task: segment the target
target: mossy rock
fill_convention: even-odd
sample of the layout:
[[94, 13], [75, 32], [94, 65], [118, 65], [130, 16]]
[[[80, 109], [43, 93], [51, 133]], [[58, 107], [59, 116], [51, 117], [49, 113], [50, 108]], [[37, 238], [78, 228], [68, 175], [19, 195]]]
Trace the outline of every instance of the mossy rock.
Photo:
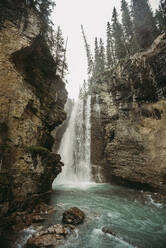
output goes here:
[[0, 184], [7, 185], [9, 184], [8, 174], [4, 173], [0, 173]]
[[27, 151], [31, 152], [32, 153], [41, 154], [45, 154], [51, 152], [45, 147], [39, 146], [35, 145], [37, 146], [31, 146], [27, 147]]

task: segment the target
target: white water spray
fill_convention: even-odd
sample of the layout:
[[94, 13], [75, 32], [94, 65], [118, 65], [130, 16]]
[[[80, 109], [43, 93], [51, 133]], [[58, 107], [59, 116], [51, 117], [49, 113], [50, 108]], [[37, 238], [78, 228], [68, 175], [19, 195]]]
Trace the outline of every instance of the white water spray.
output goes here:
[[68, 126], [64, 135], [61, 142], [60, 148], [58, 152], [61, 156], [64, 166], [62, 169], [62, 171], [55, 180], [54, 183], [57, 184], [83, 183], [91, 182], [91, 170], [90, 157], [91, 133], [90, 116], [90, 112], [91, 97], [89, 96], [84, 100], [80, 100], [74, 104], [74, 106], [69, 122]]

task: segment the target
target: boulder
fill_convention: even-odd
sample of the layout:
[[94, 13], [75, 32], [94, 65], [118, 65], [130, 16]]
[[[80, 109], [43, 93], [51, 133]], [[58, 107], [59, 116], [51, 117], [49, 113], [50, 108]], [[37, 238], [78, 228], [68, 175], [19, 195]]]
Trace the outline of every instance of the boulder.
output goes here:
[[62, 226], [64, 225], [57, 224], [49, 227], [44, 231], [39, 232], [35, 234], [30, 238], [28, 239], [26, 248], [34, 248], [43, 247], [41, 248], [48, 247], [56, 247], [57, 244], [64, 239], [64, 237], [68, 234], [67, 230]]
[[74, 208], [69, 208], [71, 209], [67, 210], [63, 213], [63, 218], [62, 220], [64, 224], [70, 224], [77, 225], [81, 223], [83, 223], [85, 216], [84, 212], [78, 208], [76, 207], [72, 207]]

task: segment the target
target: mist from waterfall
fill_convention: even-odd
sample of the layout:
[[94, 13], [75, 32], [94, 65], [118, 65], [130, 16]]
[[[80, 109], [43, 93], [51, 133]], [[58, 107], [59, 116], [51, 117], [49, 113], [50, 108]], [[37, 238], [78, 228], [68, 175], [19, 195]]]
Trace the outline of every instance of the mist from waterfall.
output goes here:
[[90, 159], [91, 135], [90, 112], [91, 97], [89, 96], [85, 99], [81, 99], [74, 103], [74, 105], [71, 116], [69, 120], [68, 126], [63, 136], [58, 153], [61, 155], [62, 162], [64, 163], [64, 168], [63, 166], [62, 171], [55, 180], [53, 184], [59, 184], [82, 183], [91, 182], [91, 162], [90, 164], [91, 158]]

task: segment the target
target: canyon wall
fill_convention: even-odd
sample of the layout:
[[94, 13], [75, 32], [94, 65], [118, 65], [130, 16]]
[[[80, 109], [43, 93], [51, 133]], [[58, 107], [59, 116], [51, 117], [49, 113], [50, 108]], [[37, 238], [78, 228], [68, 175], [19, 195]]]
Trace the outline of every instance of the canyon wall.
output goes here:
[[[96, 138], [93, 131], [92, 132], [92, 153], [98, 150], [101, 155], [97, 162], [92, 154], [92, 165], [97, 163], [101, 173], [102, 181], [112, 182], [125, 184], [132, 186], [144, 188], [166, 193], [166, 66], [166, 34], [161, 34], [154, 42], [148, 50], [138, 53], [128, 59], [121, 61], [110, 78], [100, 83], [96, 84], [93, 90], [92, 113], [92, 131], [97, 130]], [[94, 109], [96, 95], [100, 96], [98, 102], [99, 102], [101, 122], [100, 125], [95, 124], [98, 122], [94, 114]], [[100, 132], [103, 132], [103, 141], [101, 138]]]
[[55, 140], [52, 151], [58, 152], [62, 138], [66, 130], [69, 123], [69, 119], [70, 119], [74, 104], [74, 100], [73, 100], [69, 98], [68, 98], [66, 103], [64, 109], [66, 113], [66, 118], [62, 124], [54, 129], [52, 133], [53, 138], [54, 136], [54, 142]]
[[65, 120], [66, 116], [64, 110], [64, 106], [67, 99], [67, 94], [64, 82], [56, 74], [56, 65], [49, 49], [49, 47], [42, 33], [43, 25], [39, 16], [33, 7], [24, 6], [23, 1], [18, 1], [14, 3], [11, 1], [7, 1], [1, 6], [0, 49], [0, 218], [4, 217], [15, 211], [28, 209], [31, 210], [41, 199], [46, 197], [47, 193], [52, 187], [52, 183], [57, 174], [60, 173], [62, 164], [59, 155], [52, 152], [52, 147], [55, 139], [51, 136], [51, 131]]

